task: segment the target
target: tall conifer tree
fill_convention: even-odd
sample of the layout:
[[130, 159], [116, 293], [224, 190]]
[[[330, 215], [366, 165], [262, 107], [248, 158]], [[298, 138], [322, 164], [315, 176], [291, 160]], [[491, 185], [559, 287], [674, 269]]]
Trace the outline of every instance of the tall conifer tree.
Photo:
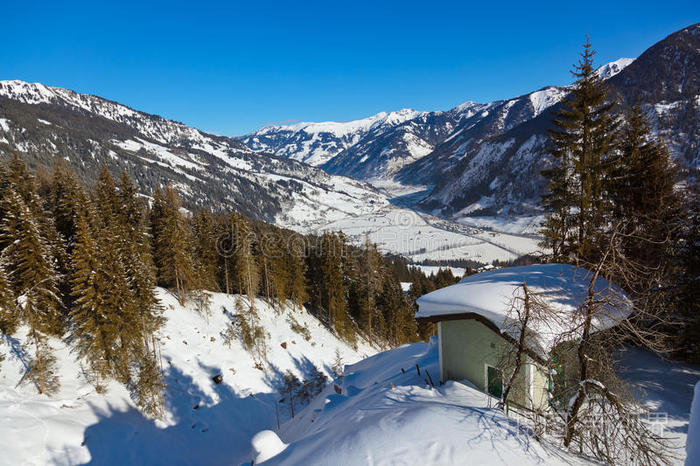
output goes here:
[[548, 193], [543, 197], [542, 204], [548, 214], [543, 226], [544, 245], [553, 251], [555, 259], [574, 262], [594, 263], [600, 252], [596, 234], [609, 218], [605, 215], [611, 209], [605, 196], [611, 162], [614, 158], [616, 149], [615, 145], [618, 122], [612, 112], [614, 103], [609, 101], [606, 86], [595, 72], [591, 42], [587, 40], [581, 58], [572, 73], [577, 80], [554, 121], [555, 129], [549, 132], [553, 147], [552, 151], [556, 165], [542, 173], [549, 178]]

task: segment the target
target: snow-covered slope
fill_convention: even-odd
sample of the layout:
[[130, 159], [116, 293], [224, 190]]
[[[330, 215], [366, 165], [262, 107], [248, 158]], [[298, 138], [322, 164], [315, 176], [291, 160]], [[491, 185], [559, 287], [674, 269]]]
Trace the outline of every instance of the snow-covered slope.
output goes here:
[[268, 152], [321, 167], [330, 173], [348, 176], [362, 180], [387, 179], [407, 164], [418, 160], [432, 151], [437, 143], [449, 135], [464, 118], [469, 118], [484, 105], [467, 102], [449, 111], [423, 112], [408, 109], [387, 113], [380, 113], [368, 118], [346, 122], [300, 123], [292, 125], [267, 127], [238, 139], [254, 150]]
[[603, 80], [608, 79], [616, 75], [633, 62], [635, 58], [622, 58], [608, 63], [600, 67], [596, 70], [596, 74]]
[[[564, 451], [548, 440], [536, 441], [527, 428], [493, 407], [496, 401], [468, 383], [449, 381], [442, 386], [430, 387], [428, 373], [437, 386], [436, 376], [439, 372], [437, 343], [434, 339], [429, 343], [408, 344], [396, 349], [378, 354], [346, 368], [340, 395], [330, 388], [320, 395], [294, 419], [282, 425], [278, 433], [280, 441], [261, 445], [269, 460], [262, 464], [352, 464], [521, 465], [596, 464]], [[659, 417], [650, 418], [656, 432], [666, 437], [677, 456], [672, 464], [683, 464], [685, 442], [694, 383], [700, 378], [700, 368], [679, 363], [664, 361], [648, 352], [637, 349], [626, 349], [620, 356], [626, 369], [623, 375], [638, 391], [646, 406]], [[416, 370], [416, 363], [421, 371], [420, 377]], [[257, 452], [251, 451], [251, 458], [255, 458]]]
[[[98, 394], [86, 379], [79, 360], [64, 341], [51, 340], [58, 362], [62, 388], [54, 397], [39, 396], [33, 386], [18, 383], [27, 369], [28, 353], [23, 349], [24, 335], [0, 338], [0, 350], [6, 357], [0, 368], [0, 464], [89, 464], [109, 465], [140, 464], [235, 465], [266, 457], [251, 449], [251, 440], [261, 431], [274, 431], [274, 437], [263, 435], [258, 445], [267, 450], [268, 464], [380, 464], [401, 462], [408, 464], [580, 464], [584, 461], [548, 443], [539, 443], [493, 406], [493, 400], [469, 385], [453, 382], [432, 389], [426, 381], [428, 372], [436, 384], [438, 352], [436, 342], [411, 344], [375, 355], [376, 350], [360, 341], [356, 349], [337, 339], [304, 310], [272, 308], [259, 299], [255, 301], [261, 324], [268, 333], [265, 362], [258, 361], [235, 340], [228, 347], [222, 335], [234, 308], [234, 298], [214, 293], [209, 313], [201, 314], [191, 305], [182, 308], [171, 294], [159, 289], [167, 320], [158, 336], [165, 373], [167, 418], [155, 422], [139, 414], [122, 384], [110, 383], [105, 394]], [[662, 427], [682, 459], [694, 383], [700, 378], [700, 368], [663, 360], [641, 350], [629, 349], [623, 357], [625, 375], [639, 390], [651, 411], [668, 414]], [[290, 419], [289, 405], [278, 390], [287, 370], [303, 380], [318, 372], [331, 376], [336, 350], [347, 365], [338, 395], [331, 384], [311, 401], [298, 400], [295, 419]], [[211, 377], [221, 373], [224, 381], [217, 385]], [[278, 436], [284, 444], [273, 441]]]
[[[439, 465], [486, 464], [493, 465], [588, 464], [584, 461], [547, 444], [540, 444], [500, 411], [489, 406], [488, 396], [464, 383], [448, 382], [443, 386], [432, 388], [426, 383], [426, 370], [435, 381], [439, 373], [437, 344], [434, 338], [429, 344], [423, 343], [412, 344], [380, 354], [346, 368], [341, 395], [330, 390], [320, 396], [295, 419], [282, 426], [279, 438], [289, 446], [263, 464], [300, 464], [311, 465], [334, 464], [420, 464]], [[422, 372], [417, 376], [416, 363]]]
[[[118, 103], [90, 95], [79, 94], [66, 89], [19, 81], [0, 81], [0, 156], [16, 152], [32, 166], [53, 166], [56, 158], [63, 158], [85, 182], [92, 183], [104, 164], [116, 175], [125, 170], [138, 185], [142, 193], [149, 195], [158, 186], [174, 183], [189, 206], [206, 205], [215, 209], [239, 209], [254, 217], [269, 221], [286, 218], [285, 224], [305, 225], [311, 222], [323, 222], [343, 216], [364, 214], [387, 202], [372, 187], [346, 178], [336, 177], [297, 161], [256, 153], [235, 139], [212, 135], [173, 121], [134, 110]], [[304, 216], [289, 216], [291, 211], [304, 212]]]
[[[266, 357], [258, 361], [235, 340], [228, 347], [221, 336], [234, 311], [234, 298], [213, 293], [209, 314], [201, 314], [193, 306], [180, 307], [175, 298], [163, 290], [159, 290], [167, 321], [159, 334], [162, 363], [166, 373], [166, 419], [154, 422], [143, 417], [131, 401], [128, 392], [122, 385], [111, 383], [106, 394], [101, 395], [86, 381], [80, 362], [64, 341], [51, 340], [56, 353], [62, 386], [60, 392], [52, 397], [37, 395], [34, 387], [18, 383], [26, 371], [28, 355], [23, 348], [24, 338], [0, 336], [0, 351], [7, 356], [0, 369], [0, 464], [78, 464], [90, 461], [94, 464], [238, 464], [248, 460], [250, 438], [259, 430], [276, 428], [276, 408], [283, 422], [289, 416], [288, 407], [280, 403], [278, 389], [287, 370], [304, 380], [318, 371], [330, 376], [337, 350], [345, 363], [355, 362], [377, 351], [360, 341], [355, 349], [339, 340], [307, 312], [291, 308], [275, 309], [258, 299], [256, 305], [262, 326], [268, 334]], [[223, 375], [223, 383], [216, 385], [211, 378], [219, 373]], [[309, 338], [298, 332], [305, 327]]]

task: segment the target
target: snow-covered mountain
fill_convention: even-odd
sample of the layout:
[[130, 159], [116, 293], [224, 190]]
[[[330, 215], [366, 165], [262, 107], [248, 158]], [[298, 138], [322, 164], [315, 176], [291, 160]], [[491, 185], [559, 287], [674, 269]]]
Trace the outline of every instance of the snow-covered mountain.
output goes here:
[[[392, 182], [407, 186], [430, 187], [427, 195], [411, 197], [422, 209], [444, 216], [522, 214], [535, 214], [538, 210], [537, 204], [545, 185], [541, 170], [550, 164], [547, 131], [560, 101], [568, 92], [568, 87], [550, 86], [515, 98], [483, 104], [469, 102], [446, 112], [416, 112], [397, 124], [372, 126], [366, 120], [337, 124], [352, 130], [339, 136], [330, 131], [306, 133], [305, 128], [313, 128], [314, 124], [267, 128], [239, 139], [255, 150], [267, 150], [283, 156], [310, 161], [331, 173], [344, 175], [380, 186]], [[599, 67], [596, 73], [608, 82], [613, 96], [619, 100], [622, 109], [639, 101], [650, 116], [655, 130], [661, 135], [681, 168], [695, 176], [700, 168], [700, 91], [698, 81], [700, 74], [700, 25], [695, 24], [673, 34], [651, 47], [637, 59], [622, 58]], [[314, 152], [321, 147], [334, 149]], [[264, 132], [264, 140], [256, 136]]]
[[[446, 174], [463, 160], [478, 151], [482, 144], [496, 136], [509, 131], [536, 117], [558, 102], [567, 92], [566, 87], [547, 87], [531, 93], [507, 100], [492, 102], [481, 107], [480, 111], [465, 119], [455, 127], [452, 133], [438, 144], [433, 151], [421, 160], [405, 166], [396, 176], [397, 180], [407, 184], [434, 185], [444, 178]], [[490, 159], [487, 153], [481, 158]]]
[[[425, 184], [434, 183], [434, 190], [419, 203], [423, 208], [444, 215], [460, 216], [474, 213], [505, 214], [537, 211], [537, 203], [546, 184], [540, 172], [551, 164], [547, 134], [556, 110], [562, 105], [557, 103], [539, 114], [512, 127], [490, 132], [480, 139], [466, 137], [462, 138], [469, 149], [463, 150], [460, 145], [448, 141], [416, 164], [407, 165], [399, 174], [402, 180], [411, 180], [442, 160], [455, 161], [424, 179]], [[654, 131], [662, 137], [681, 170], [687, 170], [686, 176], [697, 176], [700, 165], [700, 23], [674, 33], [651, 47], [635, 60], [622, 59], [599, 68], [598, 73], [606, 77], [612, 97], [618, 101], [622, 110], [638, 102], [651, 118]]]
[[85, 182], [93, 183], [104, 164], [117, 176], [123, 169], [134, 179], [143, 193], [152, 193], [155, 188], [170, 183], [177, 187], [189, 206], [206, 205], [216, 208], [239, 209], [256, 218], [291, 226], [321, 224], [351, 215], [371, 213], [388, 202], [368, 185], [346, 178], [332, 176], [323, 171], [293, 160], [255, 152], [235, 139], [209, 134], [177, 122], [141, 112], [115, 102], [65, 89], [20, 81], [0, 81], [0, 155], [6, 156], [16, 152], [32, 166], [51, 167], [57, 158], [64, 158]]
[[388, 113], [382, 112], [364, 119], [345, 122], [301, 122], [290, 125], [272, 126], [263, 128], [240, 139], [253, 150], [266, 152], [304, 162], [313, 166], [320, 166], [344, 150], [358, 143], [370, 132], [381, 132], [424, 114], [411, 109], [403, 109], [398, 111]]
[[600, 67], [596, 70], [596, 74], [602, 79], [605, 80], [611, 78], [619, 73], [633, 62], [635, 58], [621, 58], [615, 61], [610, 62]]
[[449, 134], [460, 121], [474, 114], [482, 105], [468, 102], [446, 112], [421, 112], [410, 109], [378, 114], [364, 119], [345, 122], [299, 123], [292, 125], [267, 127], [238, 139], [252, 149], [271, 153], [324, 168], [329, 173], [343, 175], [362, 180], [378, 178], [388, 178], [406, 164], [417, 160], [431, 152], [437, 143]]
[[[534, 118], [559, 101], [567, 92], [567, 88], [551, 86], [511, 99], [487, 103], [466, 102], [448, 111], [419, 112], [406, 109], [396, 112], [378, 114], [368, 118], [346, 122], [300, 123], [292, 125], [267, 127], [238, 139], [254, 150], [268, 152], [320, 167], [330, 173], [343, 175], [360, 180], [373, 182], [395, 178], [405, 185], [431, 185], [482, 142]], [[599, 67], [598, 72], [603, 79], [611, 78], [634, 60], [623, 58]]]
[[[282, 126], [270, 126], [240, 138], [250, 149], [272, 153], [320, 167], [329, 172], [365, 181], [388, 180], [399, 173], [398, 179], [406, 184], [431, 184], [425, 181], [445, 169], [445, 162], [450, 166], [455, 160], [434, 160], [440, 156], [422, 161], [426, 156], [434, 153], [444, 142], [457, 140], [462, 141], [464, 137], [457, 138], [458, 133], [470, 134], [469, 129], [474, 128], [479, 133], [478, 140], [495, 132], [501, 132], [536, 116], [555, 103], [567, 92], [565, 87], [548, 87], [510, 100], [487, 103], [477, 103], [469, 101], [447, 111], [419, 112], [407, 109], [389, 113], [381, 113], [368, 118], [346, 122], [300, 123]], [[619, 70], [626, 62], [622, 59], [609, 65], [611, 69]], [[403, 168], [409, 165], [417, 168], [399, 174]], [[468, 150], [465, 145], [460, 150]]]

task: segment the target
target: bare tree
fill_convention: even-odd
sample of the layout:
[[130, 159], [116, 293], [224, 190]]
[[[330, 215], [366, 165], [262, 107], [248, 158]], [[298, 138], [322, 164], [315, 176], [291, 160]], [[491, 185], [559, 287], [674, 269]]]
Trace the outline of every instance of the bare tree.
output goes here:
[[[542, 433], [561, 439], [565, 447], [610, 464], [667, 464], [674, 458], [664, 438], [645, 417], [650, 414], [635, 396], [626, 381], [619, 376], [620, 368], [616, 356], [621, 347], [634, 343], [658, 352], [668, 350], [667, 339], [662, 331], [668, 324], [661, 306], [652, 305], [660, 291], [654, 285], [658, 270], [636, 263], [620, 252], [619, 243], [626, 239], [618, 223], [606, 238], [604, 249], [597, 263], [589, 264], [583, 299], [574, 312], [561, 312], [553, 307], [541, 292], [535, 292], [524, 283], [517, 288], [502, 331], [508, 343], [503, 345], [499, 367], [506, 376], [499, 406], [504, 410], [516, 399], [527, 400], [527, 392], [519, 398], [521, 374], [526, 364], [536, 364], [549, 373], [549, 406], [545, 409], [520, 410], [518, 414], [529, 421], [537, 435]], [[614, 285], [604, 286], [604, 279], [621, 283], [628, 293]], [[644, 282], [643, 277], [647, 277], [651, 285], [646, 288], [633, 286]], [[556, 338], [549, 340], [542, 331], [554, 331]]]
[[[559, 377], [559, 383], [552, 386], [551, 407], [560, 419], [564, 446], [571, 449], [577, 444], [579, 452], [593, 456], [610, 464], [668, 464], [672, 457], [664, 438], [653, 431], [649, 423], [643, 421], [647, 411], [633, 395], [626, 382], [618, 374], [620, 370], [613, 356], [621, 346], [634, 340], [658, 351], [662, 349], [663, 333], [640, 323], [659, 317], [652, 315], [650, 307], [633, 309], [633, 304], [625, 294], [596, 285], [603, 275], [628, 282], [639, 282], [632, 274], [653, 273], [619, 255], [617, 245], [621, 238], [620, 229], [618, 224], [610, 234], [606, 249], [588, 277], [587, 294], [570, 323], [569, 329], [560, 336], [559, 353], [569, 377]], [[617, 325], [604, 331], [604, 323], [612, 321]]]

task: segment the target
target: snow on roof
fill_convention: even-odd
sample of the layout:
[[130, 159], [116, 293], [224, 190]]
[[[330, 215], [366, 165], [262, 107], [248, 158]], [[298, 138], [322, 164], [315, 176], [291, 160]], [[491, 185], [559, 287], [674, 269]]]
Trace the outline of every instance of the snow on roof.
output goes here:
[[[579, 309], [586, 299], [591, 273], [585, 269], [563, 264], [538, 264], [527, 266], [497, 269], [472, 275], [463, 279], [459, 283], [428, 293], [417, 300], [419, 307], [416, 318], [433, 318], [438, 321], [443, 316], [455, 318], [455, 314], [474, 313], [487, 319], [500, 329], [512, 331], [509, 313], [515, 297], [523, 297], [522, 283], [526, 283], [531, 293], [537, 293], [542, 301], [555, 312], [557, 318], [548, 323], [535, 322], [529, 328], [537, 335], [539, 350], [549, 349], [570, 326], [563, 327], [565, 322], [571, 322], [570, 318], [564, 320], [560, 318], [580, 314]], [[595, 285], [595, 300], [606, 300], [605, 304], [598, 307], [593, 320], [593, 331], [604, 330], [617, 324], [632, 311], [632, 303], [618, 286], [599, 276]]]

